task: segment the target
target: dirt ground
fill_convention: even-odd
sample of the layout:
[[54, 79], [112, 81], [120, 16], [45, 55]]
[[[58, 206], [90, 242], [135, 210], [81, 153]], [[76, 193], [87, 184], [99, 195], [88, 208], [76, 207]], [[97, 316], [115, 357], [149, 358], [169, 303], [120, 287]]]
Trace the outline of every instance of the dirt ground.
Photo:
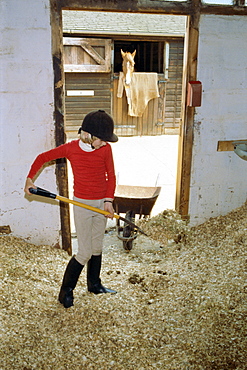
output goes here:
[[115, 295], [94, 295], [87, 292], [84, 269], [76, 288], [74, 306], [66, 310], [57, 300], [63, 274], [70, 257], [64, 251], [44, 246], [36, 246], [10, 235], [0, 235], [1, 282], [0, 370], [19, 369], [23, 370], [48, 369], [142, 370], [153, 369], [210, 370], [247, 369], [247, 222], [247, 204], [227, 215], [212, 219], [196, 228], [190, 229], [175, 212], [168, 210], [140, 225], [150, 237], [139, 235], [136, 239], [132, 250], [127, 252], [113, 230], [105, 234], [102, 276], [102, 284], [118, 291]]

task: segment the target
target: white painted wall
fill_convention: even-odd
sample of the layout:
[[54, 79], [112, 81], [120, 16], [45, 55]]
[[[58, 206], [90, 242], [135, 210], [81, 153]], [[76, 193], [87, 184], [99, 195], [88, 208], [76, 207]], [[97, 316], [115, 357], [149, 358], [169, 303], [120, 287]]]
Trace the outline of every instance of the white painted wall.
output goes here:
[[[14, 235], [27, 239], [34, 243], [54, 245], [59, 242], [59, 232], [60, 226], [59, 207], [43, 201], [31, 201], [24, 197], [23, 187], [31, 163], [37, 154], [54, 146], [53, 97], [53, 77], [51, 47], [50, 9], [49, 0], [0, 0], [0, 45], [1, 50], [0, 59], [0, 186], [1, 193], [0, 210], [0, 226], [9, 225]], [[37, 180], [37, 184], [50, 190], [56, 192], [54, 166], [44, 170]]]
[[196, 108], [196, 113], [194, 127], [194, 140], [189, 212], [191, 219], [191, 224], [198, 224], [203, 222], [208, 218], [226, 214], [233, 209], [239, 207], [246, 201], [247, 193], [247, 162], [241, 159], [233, 152], [217, 152], [217, 141], [224, 140], [247, 139], [247, 16], [232, 16], [203, 15], [200, 20], [199, 39], [198, 78], [202, 83], [203, 91], [202, 107]]

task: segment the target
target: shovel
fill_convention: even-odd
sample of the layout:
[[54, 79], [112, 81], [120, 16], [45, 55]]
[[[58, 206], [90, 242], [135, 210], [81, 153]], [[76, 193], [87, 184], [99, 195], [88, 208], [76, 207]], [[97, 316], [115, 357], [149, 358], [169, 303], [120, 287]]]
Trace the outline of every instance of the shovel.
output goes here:
[[[57, 195], [39, 187], [35, 188], [29, 188], [30, 193], [41, 196], [59, 200], [66, 203], [70, 203], [77, 206], [96, 212], [105, 215], [109, 215], [110, 213], [108, 212], [92, 206], [87, 205], [83, 203], [58, 195]], [[139, 227], [132, 222], [125, 218], [118, 215], [119, 214], [114, 214], [113, 217], [117, 219], [121, 220], [127, 223], [131, 226], [136, 229], [142, 234], [146, 236], [147, 236]]]

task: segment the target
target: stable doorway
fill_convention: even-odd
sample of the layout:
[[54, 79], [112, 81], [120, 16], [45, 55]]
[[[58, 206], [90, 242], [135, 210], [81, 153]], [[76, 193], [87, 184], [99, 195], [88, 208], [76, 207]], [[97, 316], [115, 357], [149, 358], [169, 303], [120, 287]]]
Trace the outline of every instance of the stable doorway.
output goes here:
[[[175, 209], [176, 183], [179, 133], [182, 121], [181, 113], [182, 101], [182, 89], [184, 46], [184, 38], [161, 36], [155, 39], [146, 35], [141, 37], [133, 36], [127, 38], [114, 35], [98, 38], [94, 35], [76, 34], [70, 35], [66, 34], [64, 40], [65, 99], [66, 134], [69, 141], [77, 138], [77, 131], [85, 115], [92, 110], [103, 109], [113, 116], [115, 123], [115, 131], [119, 138], [119, 142], [112, 145], [117, 179], [117, 183], [121, 185], [142, 186], [161, 186], [162, 190], [152, 211], [151, 217], [167, 209]], [[143, 116], [137, 118], [128, 116], [126, 98], [120, 99], [116, 98], [119, 74], [121, 67], [120, 48], [131, 51], [137, 48], [136, 66], [139, 71], [151, 72], [155, 71], [158, 75], [160, 97], [149, 102]], [[72, 196], [72, 175], [69, 165], [69, 186], [70, 196]], [[74, 232], [73, 217], [71, 217], [72, 233]]]

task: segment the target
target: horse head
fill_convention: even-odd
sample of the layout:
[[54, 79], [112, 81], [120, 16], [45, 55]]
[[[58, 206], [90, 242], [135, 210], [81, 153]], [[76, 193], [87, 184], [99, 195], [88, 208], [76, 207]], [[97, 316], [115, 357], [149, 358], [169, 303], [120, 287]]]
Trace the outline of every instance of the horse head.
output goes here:
[[125, 84], [128, 85], [130, 84], [133, 71], [134, 71], [134, 64], [135, 66], [134, 58], [136, 54], [136, 49], [133, 53], [127, 52], [123, 52], [121, 48], [121, 54], [123, 59], [122, 66], [123, 71], [125, 78]]

